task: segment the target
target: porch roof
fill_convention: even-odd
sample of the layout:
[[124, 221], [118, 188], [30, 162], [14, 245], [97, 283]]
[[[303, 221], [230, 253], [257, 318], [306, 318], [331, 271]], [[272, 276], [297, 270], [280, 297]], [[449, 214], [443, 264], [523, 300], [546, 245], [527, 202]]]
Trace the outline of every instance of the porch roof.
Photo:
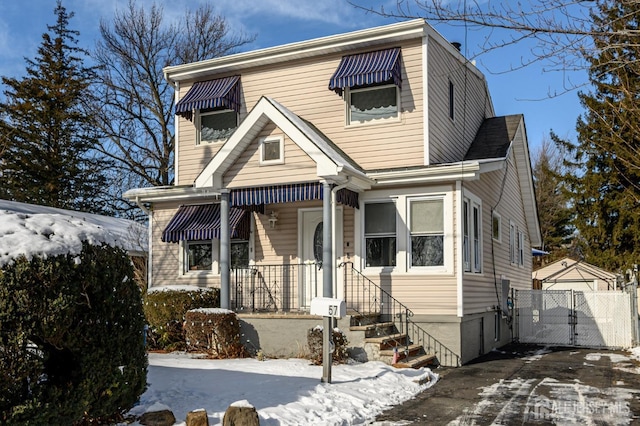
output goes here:
[[[282, 185], [275, 185], [260, 187], [232, 189], [230, 193], [231, 206], [253, 206], [311, 200], [323, 200], [323, 190], [322, 183], [318, 182], [307, 182]], [[359, 208], [359, 198], [358, 193], [344, 188], [337, 191], [336, 196], [336, 201], [341, 204], [355, 208]]]
[[401, 72], [401, 51], [399, 47], [343, 56], [341, 62], [331, 78], [329, 82], [329, 89], [333, 90], [340, 94], [345, 87], [350, 87], [366, 85], [386, 82], [392, 80], [396, 86], [401, 87], [402, 83]]
[[[220, 204], [200, 204], [198, 205], [181, 205], [164, 230], [162, 236], [162, 241], [175, 243], [184, 240], [211, 240], [215, 238], [220, 238]], [[249, 216], [245, 210], [231, 207], [229, 212], [230, 218], [229, 222], [231, 231], [231, 238], [248, 239], [250, 230]]]

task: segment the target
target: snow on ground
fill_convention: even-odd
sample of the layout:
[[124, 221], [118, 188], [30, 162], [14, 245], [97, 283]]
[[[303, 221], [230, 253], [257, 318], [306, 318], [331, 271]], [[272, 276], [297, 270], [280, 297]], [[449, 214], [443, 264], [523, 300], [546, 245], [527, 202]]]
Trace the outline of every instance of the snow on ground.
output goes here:
[[[323, 367], [310, 364], [306, 359], [269, 359], [262, 361], [255, 359], [210, 360], [197, 358], [185, 353], [158, 354], [152, 352], [149, 356], [148, 388], [141, 398], [139, 405], [133, 408], [129, 414], [140, 415], [147, 411], [157, 411], [157, 407], [167, 407], [174, 413], [178, 425], [184, 425], [187, 413], [197, 409], [206, 409], [211, 426], [221, 424], [225, 411], [233, 402], [246, 401], [257, 409], [262, 426], [314, 424], [329, 425], [362, 425], [373, 419], [384, 410], [407, 400], [437, 382], [439, 376], [428, 369], [396, 369], [381, 362], [372, 362], [332, 366], [331, 383], [322, 383]], [[431, 379], [427, 383], [419, 384], [426, 379]]]

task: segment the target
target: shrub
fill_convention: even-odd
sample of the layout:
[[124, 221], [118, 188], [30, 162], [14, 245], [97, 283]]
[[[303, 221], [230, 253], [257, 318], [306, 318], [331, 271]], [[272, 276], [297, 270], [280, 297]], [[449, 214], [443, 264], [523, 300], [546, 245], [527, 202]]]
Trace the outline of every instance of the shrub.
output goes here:
[[167, 289], [148, 292], [144, 299], [144, 311], [149, 325], [148, 340], [149, 347], [153, 349], [174, 350], [186, 348], [185, 334], [183, 325], [187, 311], [199, 308], [214, 308], [220, 306], [218, 289], [203, 288], [185, 289]]
[[238, 358], [247, 356], [246, 351], [240, 340], [241, 332], [240, 323], [235, 312], [224, 309], [193, 309], [186, 313], [185, 330], [187, 349], [206, 353], [213, 358]]
[[146, 374], [147, 362], [142, 333], [144, 322], [139, 288], [133, 279], [131, 260], [123, 250], [106, 245], [95, 246], [84, 243], [79, 255], [60, 255], [47, 258], [34, 257], [31, 261], [21, 257], [0, 269], [0, 423], [17, 424], [76, 424], [94, 420], [103, 421], [116, 418], [134, 405], [146, 388]]
[[[310, 359], [314, 364], [319, 365], [323, 363], [323, 327], [317, 326], [308, 331], [307, 338], [308, 344], [310, 351]], [[333, 363], [345, 363], [348, 358], [348, 354], [347, 349], [348, 341], [345, 334], [339, 328], [334, 328], [332, 334], [334, 346], [334, 350], [332, 358]]]

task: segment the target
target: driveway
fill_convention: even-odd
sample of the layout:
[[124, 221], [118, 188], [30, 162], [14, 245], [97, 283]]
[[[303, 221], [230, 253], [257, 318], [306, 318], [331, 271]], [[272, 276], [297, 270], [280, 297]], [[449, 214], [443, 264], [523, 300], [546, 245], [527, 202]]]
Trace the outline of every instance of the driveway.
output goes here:
[[385, 412], [376, 419], [375, 425], [554, 425], [640, 425], [640, 362], [632, 356], [632, 351], [612, 351], [604, 349], [555, 348], [525, 345], [508, 345], [461, 367], [434, 369], [441, 376], [438, 383], [410, 400]]

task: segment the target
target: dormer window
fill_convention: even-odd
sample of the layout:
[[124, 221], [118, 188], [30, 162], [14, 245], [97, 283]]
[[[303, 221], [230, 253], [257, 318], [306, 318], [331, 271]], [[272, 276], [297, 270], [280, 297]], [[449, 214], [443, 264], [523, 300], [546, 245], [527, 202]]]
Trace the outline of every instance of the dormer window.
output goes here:
[[197, 127], [198, 131], [197, 144], [224, 141], [233, 133], [237, 126], [238, 115], [235, 111], [227, 109], [209, 109], [200, 111], [197, 117]]
[[384, 119], [399, 118], [399, 109], [400, 90], [402, 82], [401, 69], [401, 48], [391, 48], [366, 53], [344, 56], [329, 83], [329, 88], [342, 96], [344, 92], [347, 105], [347, 124], [365, 123]]
[[280, 164], [284, 164], [284, 141], [282, 137], [270, 137], [266, 138], [261, 138], [259, 147], [260, 155], [260, 165]]

